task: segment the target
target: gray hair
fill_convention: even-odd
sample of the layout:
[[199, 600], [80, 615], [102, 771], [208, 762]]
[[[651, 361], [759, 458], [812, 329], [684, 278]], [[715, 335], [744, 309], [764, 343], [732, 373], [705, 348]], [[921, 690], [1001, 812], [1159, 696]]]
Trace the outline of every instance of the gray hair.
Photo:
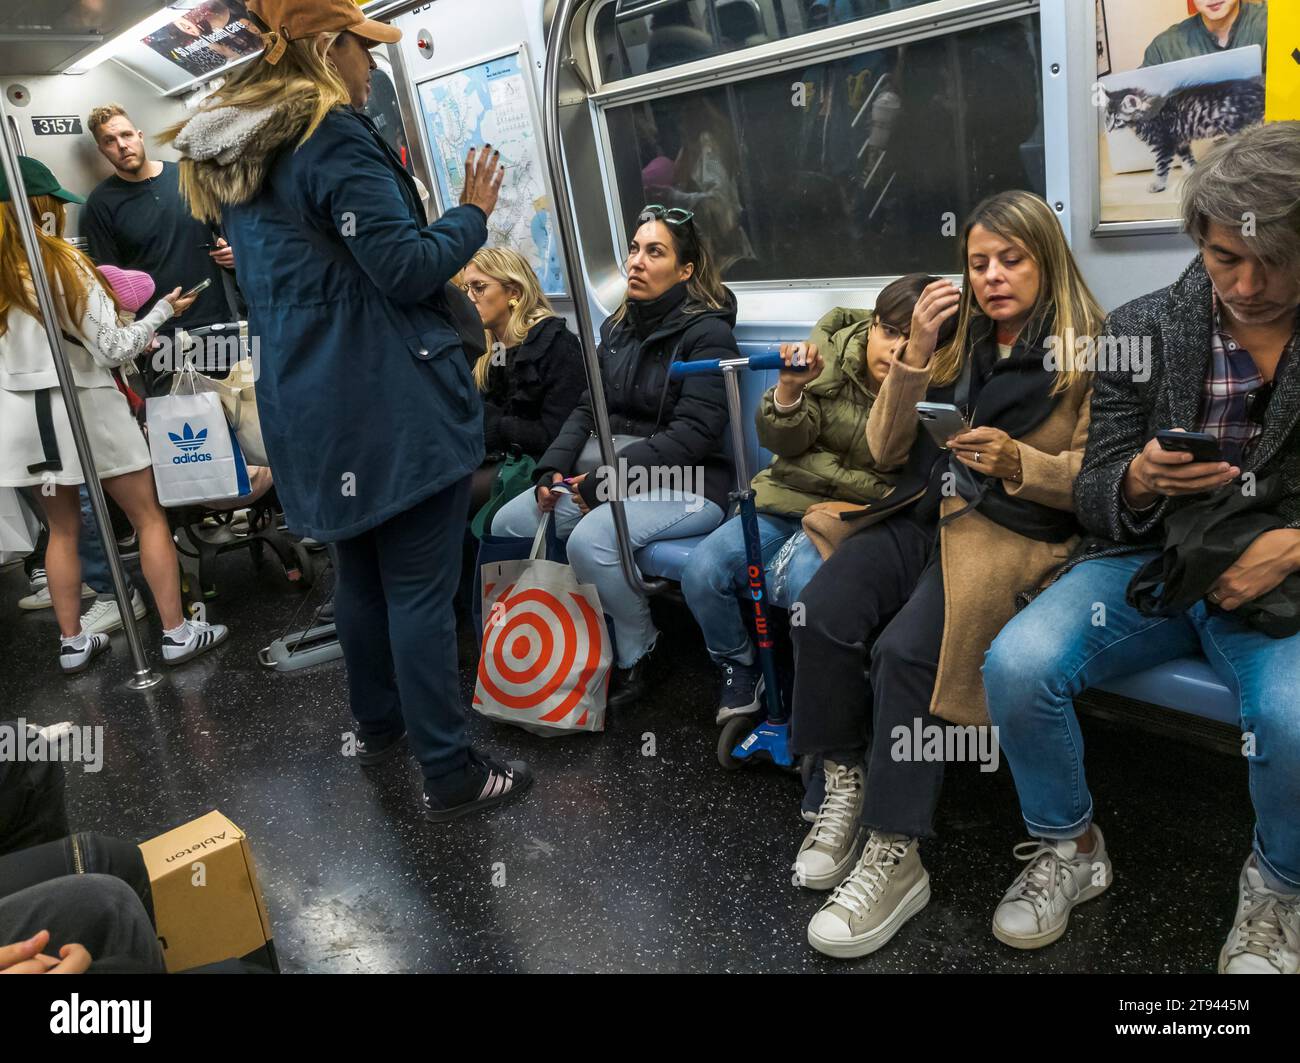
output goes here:
[[1242, 231], [1243, 239], [1266, 264], [1287, 267], [1300, 267], [1300, 121], [1285, 121], [1252, 127], [1219, 144], [1198, 163], [1183, 185], [1182, 210], [1186, 230], [1199, 245], [1205, 242], [1210, 222]]

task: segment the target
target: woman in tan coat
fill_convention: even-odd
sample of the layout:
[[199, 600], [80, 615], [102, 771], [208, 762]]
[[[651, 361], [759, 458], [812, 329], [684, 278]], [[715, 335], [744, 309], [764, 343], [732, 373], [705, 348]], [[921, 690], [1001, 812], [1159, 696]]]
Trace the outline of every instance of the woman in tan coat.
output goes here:
[[[794, 865], [805, 886], [836, 890], [808, 926], [809, 943], [831, 956], [860, 957], [880, 947], [929, 900], [929, 880], [918, 855], [918, 839], [930, 834], [946, 759], [974, 759], [989, 771], [996, 769], [996, 736], [989, 731], [979, 668], [985, 651], [1016, 610], [1016, 596], [1040, 586], [1066, 558], [1077, 537], [1071, 489], [1086, 445], [1090, 383], [1081, 339], [1100, 334], [1104, 316], [1082, 279], [1054, 214], [1044, 201], [1026, 192], [1007, 192], [981, 203], [963, 233], [964, 290], [943, 281], [928, 286], [916, 305], [907, 348], [891, 367], [867, 424], [868, 439], [883, 469], [909, 469], [929, 488], [912, 509], [846, 539], [803, 591], [806, 624], [793, 630], [796, 658], [792, 743], [796, 752], [823, 756], [827, 795]], [[915, 405], [923, 400], [954, 404], [971, 428], [955, 428], [939, 460], [926, 459]], [[935, 351], [939, 328], [956, 314], [957, 328], [952, 342]], [[855, 867], [857, 841], [869, 835]], [[863, 767], [870, 734], [870, 766]]]

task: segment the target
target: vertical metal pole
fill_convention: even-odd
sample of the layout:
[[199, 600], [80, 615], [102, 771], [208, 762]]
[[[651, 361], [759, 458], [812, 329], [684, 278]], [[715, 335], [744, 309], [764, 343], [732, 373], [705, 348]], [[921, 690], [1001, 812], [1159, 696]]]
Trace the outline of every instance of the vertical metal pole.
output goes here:
[[11, 137], [9, 114], [4, 102], [0, 99], [0, 158], [8, 183], [28, 261], [31, 277], [83, 474], [87, 491], [108, 560], [122, 620], [133, 660], [134, 673], [127, 686], [140, 691], [161, 682], [161, 675], [151, 671], [135, 621], [132, 603], [104, 495], [85, 428], [76, 388], [61, 344], [54, 301], [44, 268], [34, 222], [29, 208], [26, 188], [21, 176], [18, 151]]
[[[574, 302], [594, 421], [603, 464], [613, 470], [618, 469], [599, 361], [593, 341], [595, 335], [582, 268], [576, 221], [570, 204], [569, 185], [563, 162], [563, 147], [559, 133], [559, 69], [561, 56], [567, 46], [569, 27], [577, 5], [576, 0], [560, 0], [551, 24], [546, 47], [543, 102], [544, 146], [551, 186], [555, 197], [554, 212], [562, 246], [570, 292]], [[647, 580], [637, 566], [633, 555], [621, 491], [619, 484], [610, 502], [621, 566], [626, 579], [632, 588], [646, 594], [657, 593], [666, 587], [666, 580]]]

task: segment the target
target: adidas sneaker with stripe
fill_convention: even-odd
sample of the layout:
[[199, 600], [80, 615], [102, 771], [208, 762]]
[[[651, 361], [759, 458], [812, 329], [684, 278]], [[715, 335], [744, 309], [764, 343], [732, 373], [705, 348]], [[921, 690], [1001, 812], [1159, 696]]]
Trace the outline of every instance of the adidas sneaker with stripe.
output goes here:
[[86, 634], [84, 631], [78, 639], [61, 639], [59, 662], [62, 670], [65, 674], [75, 674], [85, 671], [94, 659], [111, 648], [110, 639], [106, 634], [98, 633]]
[[223, 625], [206, 623], [194, 620], [186, 620], [182, 629], [172, 633], [165, 633], [162, 644], [162, 652], [165, 663], [169, 665], [178, 665], [194, 658], [216, 647], [226, 640], [230, 631]]
[[493, 807], [522, 794], [532, 783], [533, 777], [527, 765], [521, 761], [510, 761], [504, 765], [471, 750], [465, 767], [447, 776], [425, 781], [423, 799], [426, 818], [436, 822], [446, 822], [477, 811]]

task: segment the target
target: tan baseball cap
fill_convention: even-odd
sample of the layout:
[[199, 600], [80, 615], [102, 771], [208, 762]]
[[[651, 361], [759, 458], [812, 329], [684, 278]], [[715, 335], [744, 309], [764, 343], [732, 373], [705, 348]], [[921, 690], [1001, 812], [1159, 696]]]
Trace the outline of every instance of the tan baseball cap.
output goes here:
[[397, 43], [401, 38], [401, 29], [367, 18], [353, 0], [249, 0], [246, 8], [270, 29], [266, 37], [265, 61], [273, 65], [280, 60], [289, 41], [311, 37], [321, 33], [347, 31], [374, 43]]

